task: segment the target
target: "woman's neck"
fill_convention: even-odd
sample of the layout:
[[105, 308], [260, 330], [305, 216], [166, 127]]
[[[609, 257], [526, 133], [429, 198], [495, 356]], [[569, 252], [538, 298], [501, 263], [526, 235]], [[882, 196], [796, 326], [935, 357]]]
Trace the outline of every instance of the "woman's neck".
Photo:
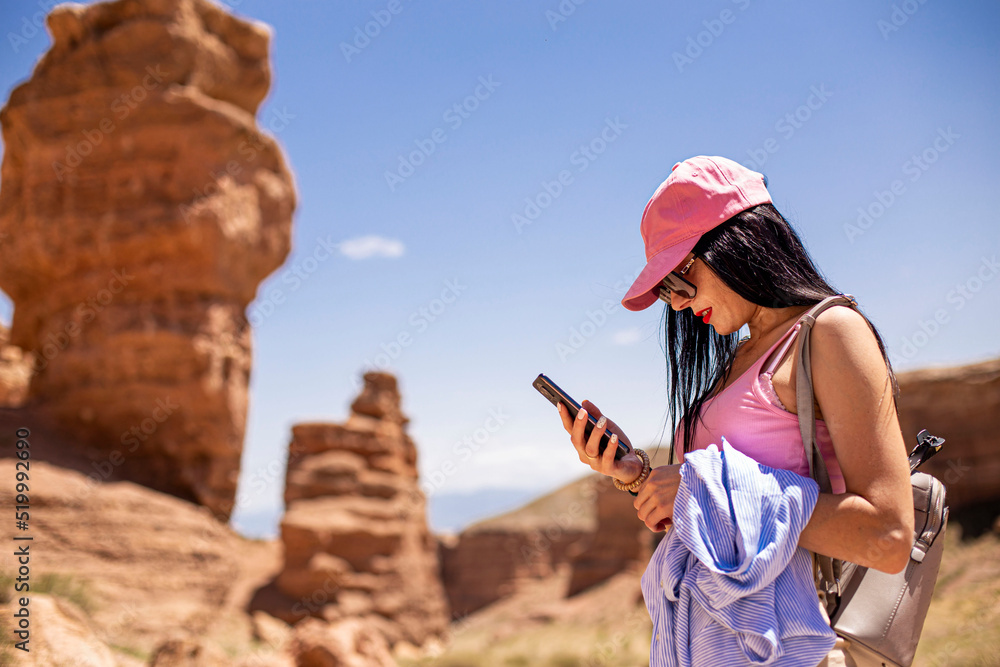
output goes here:
[[747, 323], [750, 333], [750, 343], [767, 340], [776, 329], [781, 328], [791, 320], [796, 319], [808, 310], [811, 306], [794, 306], [782, 308], [768, 308], [755, 305], [753, 313]]

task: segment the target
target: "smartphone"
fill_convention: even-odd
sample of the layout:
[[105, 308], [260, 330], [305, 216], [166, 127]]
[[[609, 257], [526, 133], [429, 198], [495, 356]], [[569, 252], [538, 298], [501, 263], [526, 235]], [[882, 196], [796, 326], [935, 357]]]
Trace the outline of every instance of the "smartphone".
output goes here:
[[[583, 407], [578, 403], [544, 374], [539, 374], [532, 384], [535, 388], [554, 405], [561, 403], [566, 407], [571, 418], [575, 419], [577, 414]], [[631, 450], [619, 439], [615, 459], [619, 460]], [[599, 447], [599, 455], [603, 454], [610, 441], [610, 433], [606, 430], [601, 439]], [[588, 423], [585, 427], [585, 437], [588, 438], [596, 424], [596, 420], [593, 415], [588, 414]]]

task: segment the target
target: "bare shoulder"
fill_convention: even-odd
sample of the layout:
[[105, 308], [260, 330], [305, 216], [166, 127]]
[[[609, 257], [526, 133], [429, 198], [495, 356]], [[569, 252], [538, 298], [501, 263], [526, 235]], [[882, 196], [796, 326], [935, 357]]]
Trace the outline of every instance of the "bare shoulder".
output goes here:
[[875, 335], [865, 317], [855, 310], [844, 305], [827, 309], [817, 317], [813, 329], [811, 344], [811, 357], [818, 394], [822, 393], [821, 384], [825, 384], [831, 390], [860, 390], [862, 386], [867, 386], [881, 394], [888, 379], [885, 360], [880, 352]]
[[836, 306], [827, 309], [817, 316], [812, 335], [813, 357], [855, 358], [859, 355], [870, 356], [872, 352], [881, 359], [876, 338], [866, 318], [853, 308], [842, 306]]
[[814, 327], [816, 331], [824, 330], [828, 332], [855, 333], [870, 331], [868, 322], [862, 314], [853, 308], [841, 304], [828, 308], [817, 316]]

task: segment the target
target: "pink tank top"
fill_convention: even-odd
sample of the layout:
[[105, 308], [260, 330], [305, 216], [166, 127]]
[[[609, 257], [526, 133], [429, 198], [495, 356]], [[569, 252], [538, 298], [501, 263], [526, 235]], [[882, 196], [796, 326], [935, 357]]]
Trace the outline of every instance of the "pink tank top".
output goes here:
[[[787, 411], [774, 391], [771, 378], [775, 369], [790, 347], [802, 324], [798, 322], [733, 383], [704, 403], [692, 442], [692, 449], [704, 449], [710, 444], [720, 445], [722, 436], [735, 448], [758, 462], [774, 468], [789, 470], [806, 477], [810, 474], [802, 442], [797, 415]], [[817, 445], [827, 467], [833, 494], [845, 493], [846, 488], [825, 421], [816, 419]], [[784, 345], [765, 370], [761, 371], [765, 362], [784, 340]], [[683, 443], [683, 425], [679, 425], [677, 444]]]

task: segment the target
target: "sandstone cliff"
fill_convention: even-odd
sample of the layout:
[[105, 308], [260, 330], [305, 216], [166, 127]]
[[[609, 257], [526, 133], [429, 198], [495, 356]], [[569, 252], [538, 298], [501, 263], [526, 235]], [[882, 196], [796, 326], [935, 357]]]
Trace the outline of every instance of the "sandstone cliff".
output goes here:
[[[109, 482], [30, 459], [30, 517], [27, 529], [17, 534], [34, 538], [29, 543], [28, 578], [31, 615], [29, 655], [10, 648], [7, 654], [20, 656], [14, 663], [47, 666], [64, 664], [143, 666], [171, 637], [213, 647], [230, 646], [240, 655], [228, 664], [250, 665], [256, 652], [257, 665], [292, 665], [281, 661], [277, 648], [264, 645], [253, 651], [254, 623], [244, 610], [253, 589], [270, 577], [280, 564], [278, 544], [245, 540], [214, 518], [206, 508], [127, 482]], [[0, 595], [0, 650], [12, 637], [11, 620], [17, 597], [10, 582], [20, 566], [13, 547], [0, 555], [0, 576], [4, 581]], [[28, 440], [34, 452], [56, 444], [33, 430]], [[14, 480], [15, 459], [1, 458], [0, 473], [4, 479]], [[14, 506], [13, 484], [0, 485], [0, 505]], [[13, 433], [15, 422], [1, 421], [3, 431]]]
[[473, 524], [456, 536], [444, 539], [441, 546], [442, 576], [454, 617], [465, 616], [554, 574], [560, 567], [576, 557], [591, 539], [597, 526], [595, 502], [601, 481], [595, 476], [576, 481], [517, 510]]
[[946, 486], [952, 521], [962, 524], [967, 533], [977, 534], [988, 528], [1000, 513], [1000, 388], [1000, 358], [979, 363], [956, 367], [924, 369], [900, 374], [898, 378], [900, 389], [900, 421], [908, 450], [916, 444], [915, 436], [922, 428], [947, 439], [941, 451], [920, 469], [938, 477]]
[[288, 252], [295, 195], [291, 176], [276, 142], [256, 128], [255, 113], [270, 84], [267, 28], [239, 20], [208, 0], [120, 0], [89, 5], [62, 4], [46, 18], [54, 42], [27, 81], [16, 88], [0, 114], [5, 148], [0, 179], [0, 286], [14, 301], [11, 342], [34, 357], [27, 403], [48, 415], [95, 462], [108, 464], [109, 479], [128, 479], [202, 504], [224, 519], [231, 511], [245, 427], [252, 338], [245, 311], [260, 282], [283, 262]]
[[570, 561], [572, 575], [568, 584], [567, 595], [572, 596], [606, 580], [630, 567], [641, 566], [648, 562], [655, 545], [663, 534], [655, 534], [647, 530], [638, 520], [632, 496], [615, 488], [608, 478], [604, 478], [595, 484], [597, 491], [594, 501], [597, 518], [596, 529], [580, 550]]
[[[288, 667], [318, 664], [394, 667], [387, 641], [374, 626], [353, 617], [330, 623], [313, 619], [293, 627], [263, 612], [247, 610], [253, 594], [282, 568], [281, 543], [244, 539], [214, 517], [206, 508], [127, 482], [103, 482], [97, 474], [88, 475], [30, 459], [30, 509], [28, 528], [19, 534], [33, 539], [14, 543], [28, 546], [28, 592], [15, 593], [12, 583], [22, 565], [12, 548], [0, 555], [0, 663], [42, 667], [81, 665], [92, 667]], [[30, 598], [29, 653], [13, 648], [18, 597]], [[30, 451], [67, 446], [31, 425]], [[0, 431], [12, 433], [25, 425], [25, 417], [0, 413]], [[0, 457], [0, 474], [13, 481], [16, 460]], [[13, 485], [0, 485], [0, 505], [14, 506]]]

